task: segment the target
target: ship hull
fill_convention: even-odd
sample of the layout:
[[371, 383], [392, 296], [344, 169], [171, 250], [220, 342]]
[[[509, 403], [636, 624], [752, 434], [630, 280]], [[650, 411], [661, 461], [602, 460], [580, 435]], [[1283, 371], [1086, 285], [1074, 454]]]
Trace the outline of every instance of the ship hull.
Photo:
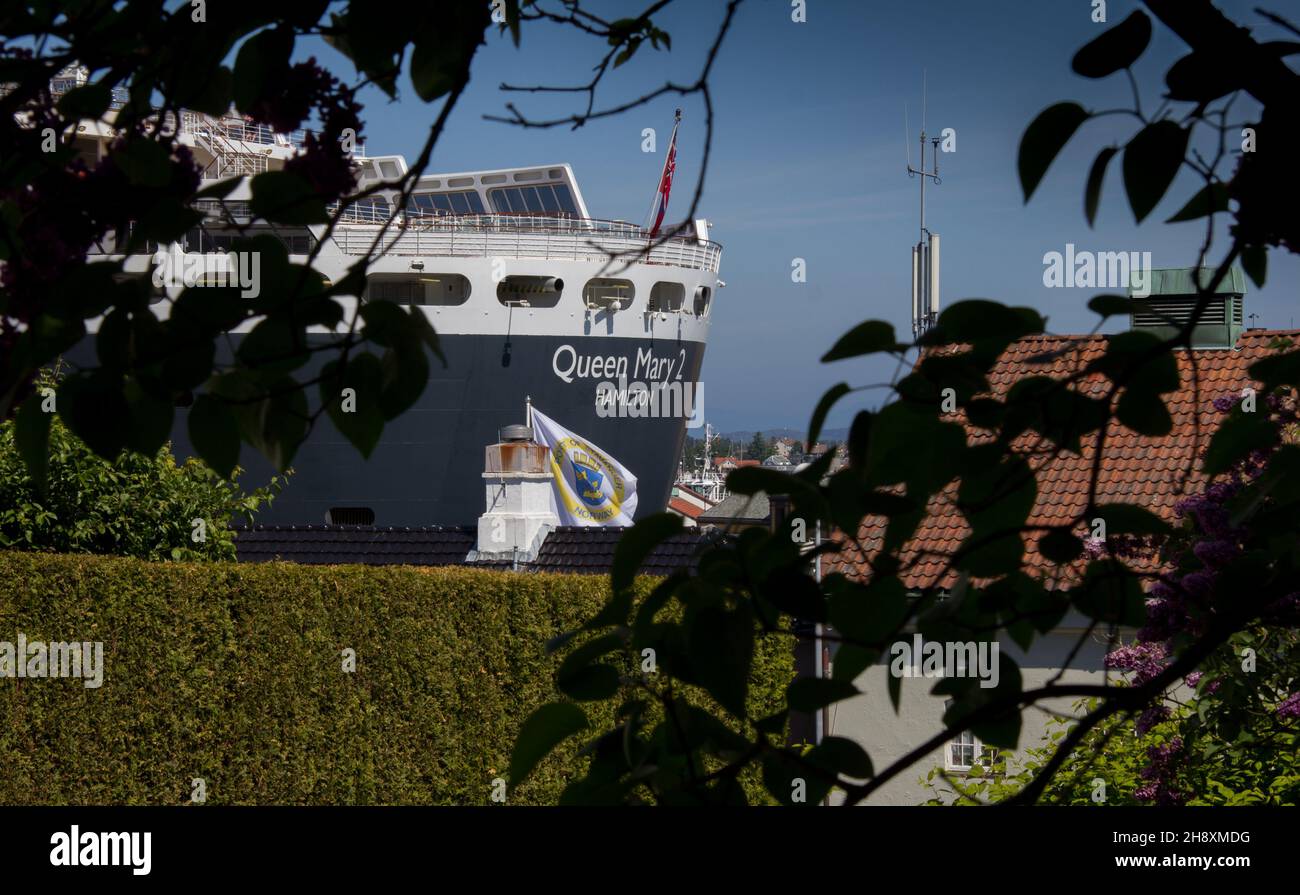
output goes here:
[[[564, 427], [594, 443], [637, 476], [637, 518], [666, 508], [688, 423], [684, 412], [647, 419], [627, 404], [621, 417], [616, 407], [597, 408], [596, 390], [601, 381], [619, 385], [619, 372], [632, 382], [678, 382], [692, 387], [697, 406], [702, 400], [699, 378], [705, 343], [684, 340], [550, 335], [443, 334], [439, 338], [447, 366], [432, 359], [429, 383], [417, 403], [385, 426], [380, 443], [367, 459], [337, 431], [327, 416], [322, 414], [292, 461], [293, 474], [278, 497], [258, 514], [259, 523], [289, 525], [324, 524], [335, 508], [372, 510], [376, 526], [468, 525], [485, 511], [484, 448], [497, 441], [500, 428], [525, 421], [526, 401]], [[240, 485], [246, 489], [266, 484], [277, 471], [256, 450], [242, 445]], [[195, 455], [186, 429], [187, 411], [178, 407], [172, 439], [173, 452], [179, 458]], [[73, 357], [93, 364], [93, 347], [84, 342]], [[298, 372], [299, 381], [312, 378], [310, 367]], [[231, 335], [236, 348], [244, 334]], [[317, 364], [329, 360], [322, 351]]]

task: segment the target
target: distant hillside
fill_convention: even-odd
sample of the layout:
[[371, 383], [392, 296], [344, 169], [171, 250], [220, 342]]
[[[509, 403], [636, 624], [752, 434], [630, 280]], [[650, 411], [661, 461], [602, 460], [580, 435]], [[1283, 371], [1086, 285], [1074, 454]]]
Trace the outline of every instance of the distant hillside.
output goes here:
[[[807, 435], [807, 430], [801, 430], [790, 428], [776, 428], [761, 430], [741, 430], [716, 434], [722, 437], [735, 441], [747, 441], [753, 437], [754, 431], [760, 431], [765, 438], [793, 438], [802, 441]], [[822, 431], [819, 439], [823, 442], [842, 442], [847, 440], [848, 434], [848, 428], [829, 428]], [[698, 437], [693, 430], [689, 434], [693, 437]]]

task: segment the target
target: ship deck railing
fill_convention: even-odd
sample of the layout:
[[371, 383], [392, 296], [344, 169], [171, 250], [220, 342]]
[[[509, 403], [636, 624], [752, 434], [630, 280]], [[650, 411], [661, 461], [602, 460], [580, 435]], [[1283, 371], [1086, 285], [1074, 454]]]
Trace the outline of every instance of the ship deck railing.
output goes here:
[[[308, 129], [297, 129], [281, 135], [270, 127], [233, 114], [214, 115], [188, 110], [181, 110], [182, 130], [209, 140], [224, 140], [237, 145], [233, 148], [279, 146], [304, 151]], [[83, 73], [75, 72], [75, 66], [51, 80], [50, 84], [52, 96], [60, 97], [75, 88], [84, 86], [89, 82]], [[130, 93], [124, 86], [114, 86], [111, 91], [110, 110], [120, 110], [130, 101]], [[364, 144], [357, 144], [350, 153], [357, 158], [366, 157]], [[163, 130], [170, 131], [174, 126], [174, 116], [168, 111]], [[8, 85], [0, 86], [0, 93], [7, 92]]]
[[720, 244], [680, 234], [687, 231], [680, 226], [672, 236], [652, 235], [646, 229], [630, 223], [555, 214], [404, 214], [379, 238], [378, 226], [388, 221], [388, 212], [368, 206], [357, 209], [346, 209], [332, 238], [344, 254], [361, 255], [376, 251], [395, 255], [534, 258], [544, 260], [603, 261], [614, 259], [643, 264], [657, 264], [718, 272], [721, 250]]

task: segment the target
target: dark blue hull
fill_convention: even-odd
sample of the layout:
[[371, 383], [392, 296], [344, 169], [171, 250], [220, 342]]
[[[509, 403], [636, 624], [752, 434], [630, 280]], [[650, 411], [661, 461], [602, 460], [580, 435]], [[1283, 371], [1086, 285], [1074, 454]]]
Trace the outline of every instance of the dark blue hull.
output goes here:
[[[705, 345], [696, 342], [605, 337], [521, 336], [504, 335], [440, 335], [447, 368], [433, 360], [429, 385], [416, 405], [386, 425], [381, 442], [367, 460], [340, 434], [324, 414], [292, 462], [294, 474], [272, 505], [258, 514], [259, 523], [288, 525], [323, 524], [333, 508], [369, 508], [378, 526], [472, 525], [485, 510], [484, 447], [497, 441], [500, 427], [524, 422], [526, 398], [557, 423], [596, 443], [638, 477], [637, 517], [664, 510], [669, 498], [686, 429], [684, 418], [601, 418], [594, 398], [598, 381], [613, 377], [602, 375], [610, 357], [625, 358], [629, 380], [651, 371], [645, 361], [651, 357], [658, 377], [697, 383]], [[244, 444], [239, 461], [245, 470], [239, 483], [247, 489], [266, 483], [275, 470], [262, 456]], [[178, 408], [172, 446], [178, 458], [194, 454], [186, 430], [186, 411]], [[569, 371], [570, 352], [561, 346], [571, 346], [575, 355], [605, 359], [595, 371], [578, 363]], [[561, 352], [559, 367], [573, 380], [566, 382], [555, 371], [557, 349]], [[309, 369], [298, 371], [297, 379], [309, 378]]]

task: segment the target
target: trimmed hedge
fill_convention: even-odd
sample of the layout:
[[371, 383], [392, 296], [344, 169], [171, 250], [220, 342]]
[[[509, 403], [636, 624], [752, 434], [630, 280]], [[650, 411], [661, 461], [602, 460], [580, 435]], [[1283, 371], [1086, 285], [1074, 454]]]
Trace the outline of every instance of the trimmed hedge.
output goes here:
[[[466, 569], [206, 563], [154, 563], [124, 558], [0, 552], [0, 641], [103, 641], [104, 683], [95, 690], [74, 679], [0, 679], [0, 804], [189, 804], [193, 778], [203, 778], [210, 804], [490, 804], [492, 779], [505, 776], [518, 725], [538, 706], [557, 697], [552, 678], [559, 659], [545, 654], [545, 641], [589, 618], [608, 599], [607, 577], [511, 573]], [[756, 714], [775, 711], [793, 674], [792, 650], [764, 637], [759, 644], [751, 693]], [[550, 758], [507, 797], [510, 804], [554, 804], [576, 768], [573, 745]], [[583, 704], [597, 730], [607, 728], [612, 702]], [[356, 672], [343, 672], [343, 649], [357, 650]]]

